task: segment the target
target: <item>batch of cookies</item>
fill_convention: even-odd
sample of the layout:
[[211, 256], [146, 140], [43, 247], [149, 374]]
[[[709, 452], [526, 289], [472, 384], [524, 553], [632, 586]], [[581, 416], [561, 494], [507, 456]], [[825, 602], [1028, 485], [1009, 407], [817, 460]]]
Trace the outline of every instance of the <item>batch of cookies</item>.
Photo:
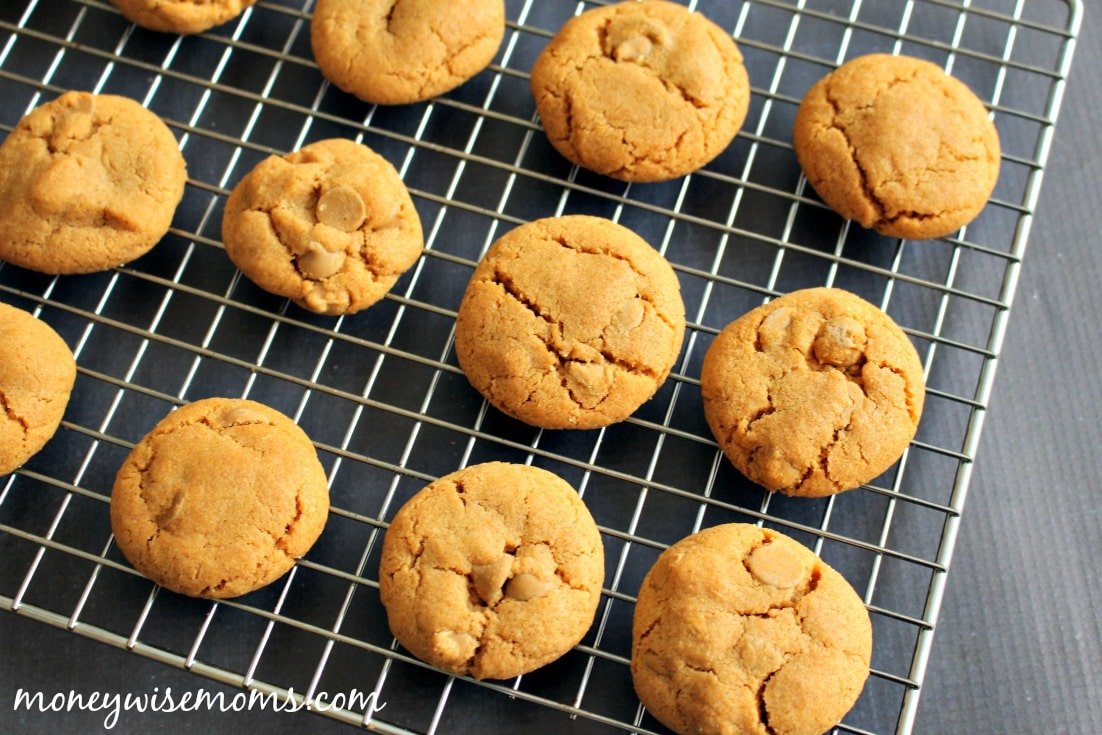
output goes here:
[[[644, 579], [635, 609], [631, 669], [639, 699], [660, 721], [679, 733], [821, 733], [836, 724], [855, 702], [869, 673], [872, 625], [861, 599], [840, 575], [797, 542], [769, 529], [733, 524], [702, 530], [667, 549]], [[490, 404], [510, 416], [543, 429], [592, 429], [623, 421], [657, 392], [679, 356], [686, 323], [677, 276], [663, 256], [628, 228], [594, 216], [560, 216], [518, 226], [494, 243], [474, 270], [456, 319], [455, 350], [464, 374]], [[386, 532], [379, 572], [380, 595], [393, 634], [410, 653], [450, 673], [496, 679], [513, 678], [561, 657], [587, 634], [600, 600], [605, 568], [601, 536], [585, 504], [563, 479], [535, 467], [490, 462], [465, 468], [432, 483], [403, 505]], [[884, 312], [847, 291], [823, 288], [788, 293], [732, 321], [713, 341], [702, 365], [701, 388], [707, 421], [724, 453], [741, 473], [770, 491], [813, 498], [857, 488], [890, 468], [915, 436], [925, 393], [923, 367], [909, 338]], [[109, 507], [116, 543], [136, 569], [165, 588], [201, 598], [228, 598], [254, 591], [285, 574], [322, 534], [329, 507], [327, 479], [309, 437], [286, 416], [254, 401], [213, 398], [186, 404], [165, 418], [135, 447], [118, 472]], [[532, 67], [531, 86], [542, 123], [554, 148], [578, 165], [625, 182], [663, 181], [690, 174], [722, 153], [742, 126], [751, 96], [747, 74], [732, 36], [706, 18], [674, 3], [648, 0], [597, 7], [570, 19], [554, 37]], [[994, 188], [1000, 157], [997, 133], [983, 105], [967, 87], [924, 60], [878, 55], [853, 59], [815, 84], [801, 102], [794, 128], [795, 153], [808, 180], [824, 201], [847, 218], [892, 237], [927, 238], [949, 235], [976, 217]], [[51, 275], [89, 273], [128, 263], [151, 249], [166, 233], [184, 190], [187, 169], [171, 131], [152, 113], [126, 97], [69, 92], [27, 114], [0, 147], [0, 259]], [[261, 162], [231, 191], [222, 226], [226, 254], [256, 284], [318, 314], [349, 315], [375, 304], [421, 256], [424, 239], [415, 205], [392, 164], [360, 143], [333, 138]], [[412, 103], [451, 90], [490, 64], [504, 35], [502, 0], [318, 0], [312, 22], [312, 43], [321, 72], [343, 90], [377, 104]], [[0, 475], [13, 471], [43, 447], [60, 424], [77, 370], [70, 350], [54, 330], [25, 312], [0, 303]], [[227, 21], [252, 1], [113, 0], [130, 20], [152, 29], [191, 34]]]

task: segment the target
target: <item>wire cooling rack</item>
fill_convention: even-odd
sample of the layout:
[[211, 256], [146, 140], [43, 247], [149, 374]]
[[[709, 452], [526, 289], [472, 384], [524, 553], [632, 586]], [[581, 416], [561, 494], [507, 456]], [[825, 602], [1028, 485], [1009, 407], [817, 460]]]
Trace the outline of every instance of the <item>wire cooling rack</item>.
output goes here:
[[[858, 589], [873, 616], [873, 675], [839, 733], [910, 733], [991, 388], [1081, 18], [1081, 6], [1060, 0], [756, 0], [692, 3], [739, 39], [754, 86], [750, 114], [734, 145], [703, 171], [667, 184], [630, 186], [572, 168], [552, 150], [538, 125], [526, 80], [533, 60], [559, 25], [587, 5], [556, 0], [508, 0], [508, 31], [494, 64], [464, 87], [430, 103], [394, 108], [367, 106], [325, 84], [308, 50], [311, 0], [263, 1], [220, 29], [187, 39], [135, 29], [101, 0], [24, 0], [0, 6], [0, 127], [6, 133], [28, 110], [70, 88], [128, 94], [163, 116], [177, 135], [189, 166], [190, 181], [170, 234], [144, 259], [110, 272], [80, 277], [49, 278], [0, 263], [0, 300], [35, 311], [73, 345], [80, 371], [67, 417], [54, 441], [22, 470], [0, 481], [0, 607], [225, 683], [263, 692], [315, 696], [359, 690], [387, 707], [331, 709], [327, 716], [387, 732], [490, 731], [662, 732], [633, 696], [628, 665], [634, 594], [662, 548], [699, 528], [732, 521], [764, 523], [808, 544]], [[447, 676], [416, 661], [392, 642], [376, 592], [381, 533], [403, 501], [428, 481], [466, 464], [494, 459], [533, 463], [559, 473], [579, 489], [602, 529], [608, 566], [603, 599], [588, 637], [559, 662], [513, 681], [479, 683]], [[690, 322], [683, 352], [667, 385], [628, 422], [599, 431], [543, 433], [489, 410], [459, 372], [452, 348], [455, 310], [475, 261], [495, 238], [521, 222], [563, 212], [608, 216], [638, 231], [667, 256], [681, 279]], [[878, 304], [902, 324], [920, 349], [930, 388], [918, 437], [898, 464], [869, 486], [827, 500], [772, 497], [739, 476], [718, 452], [703, 420], [698, 377], [702, 356], [720, 327], [778, 293], [823, 283], [850, 289]], [[107, 505], [115, 471], [134, 442], [175, 405], [209, 395], [251, 396], [293, 416], [316, 441], [331, 484], [332, 518], [318, 545], [283, 580], [242, 599], [212, 604], [160, 591], [130, 569], [111, 542]], [[992, 204], [957, 237], [918, 243], [891, 240], [849, 226], [820, 203], [801, 176], [788, 140], [797, 102], [814, 81], [843, 60], [875, 50], [930, 58], [970, 85], [991, 108], [1005, 150]], [[226, 192], [260, 159], [333, 135], [360, 139], [393, 161], [412, 191], [427, 233], [427, 253], [385, 300], [363, 314], [337, 319], [317, 317], [257, 289], [230, 266], [218, 238]]]

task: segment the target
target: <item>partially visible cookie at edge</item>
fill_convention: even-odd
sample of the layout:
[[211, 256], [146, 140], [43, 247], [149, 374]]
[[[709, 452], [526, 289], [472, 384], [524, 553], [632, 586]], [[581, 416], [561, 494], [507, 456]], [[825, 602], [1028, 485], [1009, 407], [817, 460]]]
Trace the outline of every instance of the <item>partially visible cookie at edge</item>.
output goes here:
[[505, 679], [529, 672], [562, 656], [582, 639], [594, 619], [604, 576], [604, 557], [601, 536], [588, 510], [572, 487], [552, 472], [528, 466], [495, 462], [469, 467], [436, 480], [411, 498], [398, 512], [385, 535], [379, 573], [380, 594], [391, 629], [399, 642], [417, 657], [451, 673], [483, 679]]
[[792, 292], [751, 311], [724, 327], [708, 350], [702, 367], [701, 385], [706, 419], [723, 452], [743, 474], [769, 490], [797, 496], [821, 497], [857, 487], [882, 474], [898, 459], [916, 433], [924, 402], [925, 386], [921, 362], [910, 340], [888, 315], [856, 295], [840, 289], [815, 288]]
[[76, 376], [75, 360], [67, 344], [49, 325], [21, 309], [0, 303], [0, 475], [4, 475], [18, 468], [43, 448], [56, 432], [66, 409]]
[[182, 34], [192, 34], [199, 33], [224, 23], [240, 15], [245, 9], [254, 4], [257, 0], [112, 0], [127, 19], [138, 25], [151, 30]]
[[36, 108], [19, 122], [0, 147], [0, 258], [21, 267], [49, 274], [73, 274], [100, 271], [132, 261], [150, 250], [166, 234], [186, 184], [186, 165], [171, 131], [157, 116], [130, 98], [70, 91]]
[[951, 234], [974, 219], [984, 207], [996, 185], [1000, 164], [1000, 144], [997, 131], [983, 104], [967, 86], [930, 62], [910, 57], [875, 54], [852, 59], [813, 85], [800, 104], [794, 126], [794, 147], [801, 166], [813, 188], [828, 205], [843, 216], [887, 236], [914, 239], [936, 238]]
[[678, 280], [669, 263], [639, 236], [621, 225], [596, 217], [575, 215], [537, 220], [516, 228], [497, 240], [475, 270], [458, 310], [455, 347], [459, 363], [473, 386], [498, 409], [529, 424], [545, 428], [597, 428], [623, 420], [653, 396], [666, 379], [680, 351], [685, 327], [685, 313]]
[[366, 308], [380, 300], [419, 257], [424, 245], [420, 219], [407, 189], [392, 164], [365, 146], [343, 138], [315, 142], [285, 156], [272, 156], [258, 164], [232, 191], [223, 216], [222, 233], [227, 255], [252, 281], [269, 292], [292, 299], [303, 308], [325, 315], [351, 314]]
[[240, 596], [264, 586], [286, 573], [315, 543], [326, 523], [329, 506], [327, 478], [309, 437], [291, 419], [263, 404], [241, 399], [209, 398], [183, 406], [165, 417], [135, 446], [118, 471], [110, 502], [111, 525], [118, 547], [139, 573], [163, 586], [184, 595], [219, 599]]
[[872, 644], [871, 620], [859, 596], [842, 576], [799, 543], [779, 533], [747, 524], [729, 524], [710, 528], [683, 539], [662, 553], [646, 576], [638, 595], [633, 622], [631, 668], [634, 685], [640, 700], [655, 717], [677, 733], [707, 735], [818, 735], [833, 728], [854, 705], [868, 677]]
[[677, 178], [704, 166], [727, 148], [746, 118], [750, 97], [750, 87], [742, 56], [731, 35], [699, 13], [662, 0], [644, 0], [591, 9], [567, 22], [538, 57], [532, 70], [531, 86], [542, 123], [553, 146], [570, 161], [595, 172], [626, 181], [645, 182]]
[[492, 60], [503, 39], [505, 26], [505, 6], [503, 0], [450, 0], [444, 3], [433, 0], [318, 0], [311, 26], [311, 41], [315, 57], [323, 74], [339, 88], [367, 102], [389, 105], [412, 103], [432, 98], [461, 85], [486, 67]]

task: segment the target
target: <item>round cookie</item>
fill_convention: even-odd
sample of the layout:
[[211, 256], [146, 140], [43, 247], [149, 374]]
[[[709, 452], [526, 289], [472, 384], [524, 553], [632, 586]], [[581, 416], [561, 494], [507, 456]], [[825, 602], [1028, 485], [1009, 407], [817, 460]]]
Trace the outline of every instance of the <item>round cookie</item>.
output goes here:
[[457, 675], [468, 674], [479, 679], [507, 679], [534, 670], [562, 656], [582, 639], [593, 621], [605, 572], [601, 536], [588, 510], [571, 486], [551, 472], [528, 466], [495, 462], [470, 467], [441, 478], [420, 491], [401, 508], [385, 535], [379, 572], [380, 594], [391, 629], [398, 641], [418, 658]]
[[670, 180], [699, 169], [720, 154], [730, 144], [746, 117], [750, 96], [749, 79], [733, 37], [708, 19], [675, 3], [647, 0], [591, 9], [567, 22], [538, 57], [532, 70], [531, 87], [543, 125], [553, 146], [571, 162], [604, 175], [633, 183]]
[[22, 310], [0, 303], [0, 475], [8, 474], [22, 465], [42, 448], [54, 435], [64, 414], [76, 377], [76, 364], [72, 353], [62, 338], [48, 325]]
[[504, 35], [506, 9], [502, 0], [318, 0], [311, 26], [311, 41], [315, 57], [323, 75], [340, 88], [367, 102], [388, 105], [412, 103], [432, 98], [461, 85], [486, 67], [495, 55]]
[[112, 0], [127, 19], [138, 25], [151, 30], [182, 34], [196, 34], [222, 24], [240, 15], [245, 9], [254, 4], [257, 0]]
[[186, 184], [186, 166], [172, 133], [156, 115], [127, 97], [69, 92], [37, 108], [20, 121], [0, 147], [0, 258], [24, 268], [50, 274], [92, 273], [134, 260], [152, 248], [166, 234]]
[[420, 255], [424, 246], [420, 219], [407, 189], [391, 164], [365, 146], [346, 139], [330, 139], [314, 143], [284, 157], [272, 156], [258, 164], [233, 190], [227, 203], [221, 227], [226, 253], [248, 278], [269, 292], [292, 299], [302, 307], [320, 314], [352, 314], [379, 301]]
[[685, 312], [676, 275], [664, 258], [633, 232], [608, 220], [584, 215], [542, 219], [518, 227], [500, 238], [477, 266], [458, 310], [455, 346], [460, 365], [474, 387], [498, 409], [529, 424], [549, 429], [602, 427], [623, 420], [654, 395], [668, 375], [679, 352], [685, 328]]
[[631, 665], [634, 687], [641, 701], [656, 718], [678, 733], [741, 735], [818, 735], [831, 729], [855, 703], [869, 674], [872, 640], [870, 617], [861, 600], [844, 578], [800, 544], [777, 532], [745, 524], [728, 524], [707, 529], [684, 539], [663, 552], [642, 583], [634, 613]]
[[725, 327], [710, 347], [703, 362], [701, 386], [707, 422], [727, 457], [744, 475], [769, 490], [796, 496], [819, 497], [858, 487], [881, 474], [897, 460], [915, 434], [923, 406], [925, 386], [921, 361], [907, 336], [884, 312], [853, 294], [840, 289], [816, 288], [792, 292], [745, 314]]
[[1000, 164], [1000, 145], [997, 131], [982, 103], [967, 86], [930, 62], [908, 57], [876, 54], [855, 58], [820, 80], [808, 91], [798, 110], [794, 127], [794, 147], [803, 171], [819, 196], [841, 215], [888, 236], [913, 239], [937, 238], [950, 234], [977, 217], [995, 188]]
[[111, 526], [119, 548], [137, 571], [166, 588], [185, 595], [216, 599], [236, 597], [264, 586], [286, 573], [314, 544], [326, 523], [329, 501], [326, 476], [308, 436], [286, 416], [266, 406], [248, 400], [212, 398], [188, 404], [169, 414], [135, 447], [118, 472], [110, 503]]

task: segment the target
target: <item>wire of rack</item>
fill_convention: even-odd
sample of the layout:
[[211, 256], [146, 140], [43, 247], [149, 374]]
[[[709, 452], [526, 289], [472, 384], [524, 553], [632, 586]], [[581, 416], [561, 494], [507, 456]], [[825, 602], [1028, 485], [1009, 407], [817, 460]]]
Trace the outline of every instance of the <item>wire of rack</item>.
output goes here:
[[[873, 672], [864, 692], [838, 733], [911, 732], [969, 482], [1082, 16], [1081, 4], [1064, 0], [799, 0], [689, 1], [736, 36], [754, 84], [750, 116], [732, 147], [704, 170], [665, 185], [625, 185], [569, 166], [543, 137], [526, 84], [533, 59], [559, 25], [596, 2], [508, 0], [507, 34], [494, 64], [465, 86], [434, 101], [400, 108], [377, 108], [356, 101], [325, 83], [309, 53], [310, 0], [263, 0], [220, 29], [186, 38], [133, 28], [104, 0], [25, 0], [0, 7], [0, 128], [7, 132], [31, 108], [71, 88], [128, 94], [167, 119], [189, 164], [188, 188], [169, 235], [151, 254], [127, 266], [87, 277], [45, 277], [0, 263], [0, 299], [30, 309], [64, 335], [78, 359], [78, 383], [62, 430], [46, 450], [0, 485], [0, 607], [226, 684], [312, 703], [328, 692], [359, 690], [387, 706], [328, 707], [328, 717], [390, 733], [525, 726], [583, 732], [662, 731], [633, 696], [628, 668], [634, 593], [659, 552], [688, 533], [729, 520], [765, 524], [800, 539], [845, 575], [861, 593], [874, 621]], [[533, 463], [559, 473], [579, 489], [602, 529], [608, 566], [602, 602], [588, 637], [558, 663], [508, 682], [478, 682], [437, 672], [396, 647], [376, 597], [380, 535], [401, 503], [426, 482], [469, 463], [492, 459]], [[690, 319], [681, 359], [657, 396], [627, 422], [594, 432], [545, 432], [518, 424], [490, 409], [465, 382], [452, 350], [455, 309], [474, 264], [496, 237], [525, 220], [563, 213], [601, 214], [637, 230], [667, 257], [678, 272]], [[824, 284], [845, 287], [875, 302], [901, 323], [920, 349], [929, 388], [920, 434], [894, 468], [860, 490], [813, 502], [771, 496], [740, 477], [722, 458], [702, 419], [697, 375], [704, 352], [719, 329], [747, 309], [792, 289]], [[334, 504], [328, 528], [315, 549], [278, 583], [236, 601], [202, 602], [164, 592], [134, 573], [112, 544], [107, 509], [114, 470], [135, 442], [170, 408], [209, 394], [254, 397], [287, 412], [312, 435], [327, 470]], [[851, 227], [820, 203], [801, 176], [788, 141], [794, 110], [810, 83], [850, 57], [877, 50], [931, 59], [970, 85], [988, 104], [1003, 141], [1002, 173], [994, 198], [979, 219], [953, 237], [922, 243], [890, 240]], [[426, 229], [426, 254], [385, 300], [360, 316], [319, 318], [254, 288], [226, 260], [217, 234], [227, 192], [258, 160], [333, 135], [364, 141], [395, 163], [413, 194]]]

